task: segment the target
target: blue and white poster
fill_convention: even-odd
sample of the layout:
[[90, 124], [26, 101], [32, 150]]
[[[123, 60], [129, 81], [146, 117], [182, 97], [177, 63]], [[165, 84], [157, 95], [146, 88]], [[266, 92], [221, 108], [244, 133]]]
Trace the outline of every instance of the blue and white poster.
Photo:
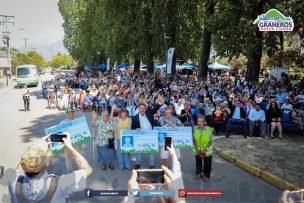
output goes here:
[[121, 138], [120, 147], [122, 152], [133, 153], [157, 153], [159, 149], [158, 144], [158, 132], [154, 130], [146, 130], [148, 131], [143, 130], [139, 131], [135, 130], [122, 130], [121, 133]]
[[[45, 133], [46, 135], [51, 134], [62, 134], [66, 132], [70, 133], [71, 137], [71, 141], [73, 145], [76, 145], [85, 142], [89, 141], [92, 137], [85, 117], [83, 116], [81, 117], [73, 119], [75, 120], [68, 121], [64, 123], [50, 127], [45, 129]], [[64, 147], [64, 144], [59, 142], [53, 142], [55, 143], [51, 143], [51, 149], [53, 154], [57, 154], [63, 151]]]
[[172, 143], [175, 148], [192, 148], [193, 144], [192, 140], [192, 127], [174, 127], [176, 128], [168, 127], [154, 127], [154, 130], [157, 130], [159, 135], [158, 140], [160, 146], [164, 146], [165, 142], [165, 137], [172, 137]]

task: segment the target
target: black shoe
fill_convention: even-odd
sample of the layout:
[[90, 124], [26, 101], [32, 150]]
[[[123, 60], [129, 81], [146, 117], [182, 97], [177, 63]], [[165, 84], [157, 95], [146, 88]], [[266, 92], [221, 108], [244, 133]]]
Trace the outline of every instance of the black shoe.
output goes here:
[[243, 133], [243, 137], [246, 139], [247, 138], [247, 134], [245, 133]]
[[107, 168], [105, 164], [103, 164], [103, 166], [101, 168], [104, 172]]
[[203, 178], [204, 177], [202, 173], [200, 174], [196, 174], [193, 176], [193, 180], [199, 180]]
[[230, 135], [230, 131], [227, 130], [226, 133], [226, 134], [227, 139]]
[[140, 165], [139, 164], [135, 164], [134, 168], [135, 170], [140, 169]]
[[152, 166], [149, 166], [149, 169], [155, 169], [154, 165], [150, 165]]
[[115, 166], [111, 163], [109, 163], [108, 166], [111, 170], [114, 170], [115, 168]]

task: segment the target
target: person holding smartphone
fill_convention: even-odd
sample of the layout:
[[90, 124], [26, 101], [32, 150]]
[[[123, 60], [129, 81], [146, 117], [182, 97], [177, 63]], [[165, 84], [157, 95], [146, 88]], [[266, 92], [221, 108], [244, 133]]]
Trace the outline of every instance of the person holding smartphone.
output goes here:
[[[181, 189], [185, 189], [182, 176], [181, 166], [174, 149], [173, 145], [170, 145], [172, 146], [167, 148], [169, 153], [172, 160], [172, 170], [169, 169], [165, 166], [160, 167], [163, 171], [163, 178], [164, 182], [161, 189], [166, 190], [173, 190], [177, 191], [175, 197], [166, 198], [161, 196], [156, 198], [158, 199], [154, 202], [160, 202], [164, 203], [166, 202], [171, 203], [173, 202], [184, 203], [186, 202], [185, 198], [182, 198], [178, 197], [178, 190]], [[130, 180], [128, 182], [128, 190], [129, 194], [126, 198], [124, 202], [132, 203], [135, 202], [136, 198], [132, 193], [133, 190], [144, 190], [155, 189], [155, 185], [151, 184], [139, 184], [138, 174], [138, 170], [133, 170], [132, 173]], [[153, 171], [158, 171], [161, 169], [150, 169], [151, 173], [153, 173]]]
[[[193, 130], [193, 154], [195, 155], [196, 165], [196, 174], [194, 178], [196, 180], [198, 180], [202, 178], [204, 182], [209, 182], [210, 175], [211, 171], [212, 162], [213, 148], [214, 137], [212, 133], [212, 128], [208, 126], [204, 126], [207, 124], [206, 123], [205, 117], [201, 116], [197, 118], [197, 122], [198, 126], [195, 126]], [[203, 162], [204, 162], [204, 166], [202, 167]]]
[[[2, 179], [8, 180], [8, 185], [11, 197], [11, 202], [15, 203], [24, 202], [49, 202], [51, 203], [66, 202], [68, 197], [75, 192], [79, 192], [84, 190], [86, 186], [86, 179], [92, 172], [92, 168], [84, 157], [75, 149], [71, 143], [71, 139], [69, 133], [64, 133], [66, 137], [62, 139], [64, 145], [71, 153], [77, 165], [77, 169], [69, 173], [58, 176], [54, 174], [48, 174], [48, 170], [49, 164], [47, 155], [50, 143], [50, 138], [47, 136], [43, 137], [39, 143], [32, 147], [22, 155], [19, 166], [17, 168], [14, 177], [7, 177]], [[8, 173], [3, 176], [9, 176], [12, 174]]]

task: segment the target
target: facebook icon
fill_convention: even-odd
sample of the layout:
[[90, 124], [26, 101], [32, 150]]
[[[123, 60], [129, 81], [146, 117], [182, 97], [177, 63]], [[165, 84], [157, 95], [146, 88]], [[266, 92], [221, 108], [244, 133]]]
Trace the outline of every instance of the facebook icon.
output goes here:
[[91, 189], [85, 189], [84, 193], [86, 194], [83, 194], [87, 197], [93, 197], [93, 190]]

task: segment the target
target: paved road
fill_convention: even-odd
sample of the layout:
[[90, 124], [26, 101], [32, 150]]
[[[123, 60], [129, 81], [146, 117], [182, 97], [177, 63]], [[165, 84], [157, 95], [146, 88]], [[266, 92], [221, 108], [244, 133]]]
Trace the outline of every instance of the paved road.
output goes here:
[[[0, 89], [0, 118], [1, 122], [0, 127], [1, 131], [0, 136], [0, 165], [4, 165], [6, 169], [9, 168], [15, 168], [19, 160], [21, 155], [27, 148], [35, 143], [44, 133], [43, 129], [56, 124], [65, 118], [65, 114], [56, 110], [50, 110], [46, 108], [47, 106], [46, 100], [41, 98], [41, 87], [36, 88], [31, 88], [32, 95], [31, 100], [31, 107], [32, 111], [26, 113], [23, 109], [23, 103], [21, 95], [24, 89], [11, 89], [8, 94], [7, 89]], [[214, 202], [249, 203], [276, 202], [281, 192], [276, 188], [231, 164], [214, 154], [211, 179], [210, 183], [206, 184], [201, 181], [194, 181], [193, 176], [195, 165], [195, 160], [189, 149], [182, 152], [181, 164], [183, 173], [184, 184], [187, 189], [215, 189], [223, 191], [223, 197], [203, 198], [191, 198], [186, 202]], [[126, 170], [121, 171], [117, 169], [113, 171], [102, 171], [97, 164], [93, 170], [93, 174], [88, 180], [88, 188], [101, 189], [126, 189], [128, 179], [129, 179], [131, 172]], [[65, 164], [63, 154], [54, 156], [50, 160], [49, 172], [58, 174], [59, 175], [65, 173]], [[121, 199], [95, 197], [92, 199], [84, 199], [82, 193], [74, 195], [69, 202], [98, 202], [102, 201], [111, 202], [121, 202]], [[89, 162], [93, 165], [92, 146], [92, 142], [85, 143], [83, 149], [84, 156], [88, 158]], [[78, 111], [75, 116], [85, 115], [87, 120], [90, 124], [90, 113], [85, 113]], [[8, 198], [7, 196], [1, 194], [5, 193], [2, 187], [0, 191], [0, 202]], [[147, 198], [138, 200], [140, 202], [154, 202], [153, 200]], [[161, 161], [157, 159], [157, 166], [161, 166]], [[147, 163], [143, 162], [143, 167], [147, 166]]]

